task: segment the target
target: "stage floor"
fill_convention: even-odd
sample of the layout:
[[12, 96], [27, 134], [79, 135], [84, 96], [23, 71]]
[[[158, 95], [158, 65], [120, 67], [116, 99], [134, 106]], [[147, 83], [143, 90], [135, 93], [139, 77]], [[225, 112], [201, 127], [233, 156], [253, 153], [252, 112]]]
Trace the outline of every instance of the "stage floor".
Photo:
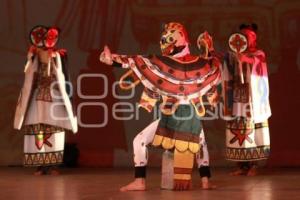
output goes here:
[[114, 200], [151, 200], [207, 200], [224, 200], [228, 199], [233, 200], [271, 200], [275, 199], [282, 200], [286, 199], [289, 200], [300, 199], [300, 169], [295, 168], [269, 169], [264, 169], [261, 175], [254, 177], [233, 177], [228, 175], [229, 169], [216, 168], [212, 170], [213, 174], [212, 181], [219, 187], [215, 190], [206, 191], [199, 189], [200, 179], [196, 170], [193, 176], [193, 191], [177, 192], [160, 190], [160, 173], [159, 169], [151, 169], [148, 171], [147, 188], [147, 192], [119, 192], [119, 187], [131, 181], [133, 172], [132, 169], [110, 169], [90, 168], [62, 169], [62, 175], [56, 176], [42, 176], [38, 177], [31, 175], [34, 169], [28, 168], [14, 168], [0, 168], [0, 199], [11, 200], [19, 199], [42, 200], [58, 200], [62, 199], [73, 200], [81, 199]]

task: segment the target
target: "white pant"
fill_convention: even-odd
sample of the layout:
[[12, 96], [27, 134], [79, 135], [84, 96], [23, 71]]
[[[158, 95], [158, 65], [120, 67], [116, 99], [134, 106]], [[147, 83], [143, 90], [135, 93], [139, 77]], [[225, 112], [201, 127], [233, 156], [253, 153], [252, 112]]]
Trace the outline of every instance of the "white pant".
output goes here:
[[[134, 159], [134, 163], [135, 167], [137, 167], [146, 166], [148, 162], [148, 145], [152, 143], [155, 134], [159, 123], [159, 119], [158, 119], [149, 125], [135, 137], [133, 141]], [[209, 166], [209, 156], [205, 139], [205, 137], [203, 129], [202, 130], [199, 136], [200, 140], [201, 150], [197, 153], [196, 157], [198, 168], [202, 166]]]

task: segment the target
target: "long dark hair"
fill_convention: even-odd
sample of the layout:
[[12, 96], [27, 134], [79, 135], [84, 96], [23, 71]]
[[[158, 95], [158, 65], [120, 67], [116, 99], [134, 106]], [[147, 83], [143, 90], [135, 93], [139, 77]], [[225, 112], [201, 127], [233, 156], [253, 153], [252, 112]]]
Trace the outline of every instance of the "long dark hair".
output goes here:
[[249, 29], [255, 32], [259, 31], [258, 30], [258, 25], [254, 23], [250, 24], [241, 24], [239, 27], [240, 30], [247, 29]]

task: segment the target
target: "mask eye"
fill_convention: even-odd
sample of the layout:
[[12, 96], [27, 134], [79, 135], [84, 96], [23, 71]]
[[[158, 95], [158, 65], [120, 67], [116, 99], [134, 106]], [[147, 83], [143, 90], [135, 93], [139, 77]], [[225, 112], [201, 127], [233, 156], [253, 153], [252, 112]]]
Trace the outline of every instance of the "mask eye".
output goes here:
[[172, 33], [173, 33], [176, 31], [174, 30], [169, 31]]
[[174, 38], [172, 37], [168, 37], [167, 40], [168, 43], [172, 43], [174, 40]]
[[166, 43], [166, 39], [167, 38], [163, 37], [161, 39], [161, 44], [165, 44]]

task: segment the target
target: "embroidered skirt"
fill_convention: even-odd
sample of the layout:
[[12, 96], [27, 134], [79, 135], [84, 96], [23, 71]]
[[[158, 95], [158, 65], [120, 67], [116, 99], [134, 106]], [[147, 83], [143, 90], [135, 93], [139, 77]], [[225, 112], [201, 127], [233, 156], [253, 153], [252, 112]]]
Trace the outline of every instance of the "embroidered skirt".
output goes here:
[[25, 133], [24, 138], [24, 166], [46, 166], [57, 165], [62, 164], [63, 160], [64, 147], [65, 141], [65, 133], [63, 128], [45, 124], [36, 124], [32, 125], [27, 125], [23, 127]]
[[236, 161], [253, 161], [267, 159], [270, 153], [270, 144], [269, 129], [268, 122], [259, 123], [255, 123], [251, 120], [244, 118], [239, 118], [234, 120], [227, 122], [226, 129], [226, 159]]
[[168, 115], [162, 114], [161, 119], [159, 123], [153, 143], [154, 146], [161, 146], [165, 149], [169, 150], [175, 148], [182, 152], [188, 150], [196, 154], [199, 150], [199, 136], [201, 132], [202, 128], [201, 122], [199, 118], [196, 114], [194, 107], [191, 105], [187, 105], [179, 105], [174, 114], [172, 115]]

